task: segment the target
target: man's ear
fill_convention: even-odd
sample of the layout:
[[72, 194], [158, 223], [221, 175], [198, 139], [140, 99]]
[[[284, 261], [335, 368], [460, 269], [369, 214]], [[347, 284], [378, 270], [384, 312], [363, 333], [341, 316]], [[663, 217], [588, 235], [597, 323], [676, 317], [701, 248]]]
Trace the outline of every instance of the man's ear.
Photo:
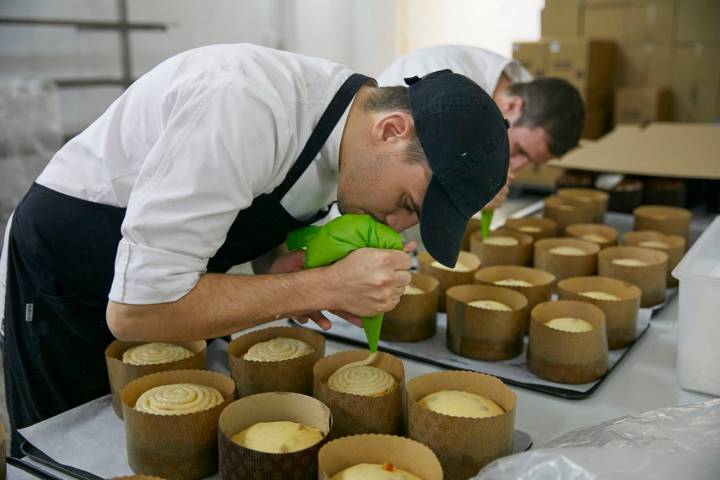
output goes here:
[[512, 124], [515, 122], [521, 117], [524, 106], [524, 102], [522, 97], [514, 95], [502, 95], [498, 103], [498, 106], [503, 116]]
[[373, 125], [372, 131], [373, 141], [380, 143], [400, 141], [408, 141], [414, 133], [414, 123], [411, 114], [399, 111], [397, 112], [388, 112], [377, 118]]

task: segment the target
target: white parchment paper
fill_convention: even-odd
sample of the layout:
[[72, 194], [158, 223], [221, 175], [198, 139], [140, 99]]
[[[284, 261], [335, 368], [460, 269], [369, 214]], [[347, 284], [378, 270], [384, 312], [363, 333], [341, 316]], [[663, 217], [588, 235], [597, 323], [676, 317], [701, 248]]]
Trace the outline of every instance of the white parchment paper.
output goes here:
[[[124, 423], [115, 414], [112, 408], [110, 395], [107, 395], [19, 431], [28, 441], [58, 463], [78, 468], [105, 478], [109, 478], [134, 474], [127, 463]], [[207, 353], [208, 369], [229, 375], [227, 360], [227, 341], [215, 340], [209, 344]], [[55, 475], [58, 473], [43, 467]], [[219, 478], [218, 474], [210, 478]]]

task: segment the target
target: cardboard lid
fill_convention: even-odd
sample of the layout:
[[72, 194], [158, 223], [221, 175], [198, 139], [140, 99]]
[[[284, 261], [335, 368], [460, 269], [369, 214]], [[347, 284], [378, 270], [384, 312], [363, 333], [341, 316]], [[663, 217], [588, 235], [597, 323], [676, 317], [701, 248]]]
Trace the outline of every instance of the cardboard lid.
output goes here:
[[594, 171], [602, 171], [641, 175], [695, 178], [720, 179], [720, 170], [717, 166], [717, 153], [720, 149], [720, 128], [716, 124], [690, 123], [665, 123], [660, 122], [651, 124], [645, 128], [633, 125], [621, 125], [598, 141], [570, 152], [562, 158], [562, 162], [555, 160], [550, 164], [566, 168]]

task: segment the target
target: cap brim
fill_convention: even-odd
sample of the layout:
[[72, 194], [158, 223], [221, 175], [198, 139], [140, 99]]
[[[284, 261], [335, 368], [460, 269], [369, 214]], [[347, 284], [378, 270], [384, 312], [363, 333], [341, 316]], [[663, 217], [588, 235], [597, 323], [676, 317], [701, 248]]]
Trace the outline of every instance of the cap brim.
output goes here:
[[453, 268], [457, 261], [469, 218], [456, 209], [451, 199], [446, 193], [438, 180], [434, 176], [430, 182], [423, 201], [423, 208], [421, 212], [420, 225], [421, 238], [425, 247], [433, 258], [449, 268]]

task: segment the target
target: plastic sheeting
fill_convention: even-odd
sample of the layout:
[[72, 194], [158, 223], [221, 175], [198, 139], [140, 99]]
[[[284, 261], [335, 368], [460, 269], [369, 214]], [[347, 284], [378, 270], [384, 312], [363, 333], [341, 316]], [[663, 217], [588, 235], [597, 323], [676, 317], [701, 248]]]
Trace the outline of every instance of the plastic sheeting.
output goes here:
[[720, 480], [720, 399], [714, 399], [703, 403], [660, 409], [608, 421], [599, 425], [572, 431], [534, 450], [500, 459], [488, 465], [473, 480], [580, 480], [671, 479]]
[[4, 231], [5, 224], [12, 211], [52, 156], [59, 148], [62, 138], [57, 91], [53, 83], [37, 79], [5, 78], [0, 77], [0, 231]]

